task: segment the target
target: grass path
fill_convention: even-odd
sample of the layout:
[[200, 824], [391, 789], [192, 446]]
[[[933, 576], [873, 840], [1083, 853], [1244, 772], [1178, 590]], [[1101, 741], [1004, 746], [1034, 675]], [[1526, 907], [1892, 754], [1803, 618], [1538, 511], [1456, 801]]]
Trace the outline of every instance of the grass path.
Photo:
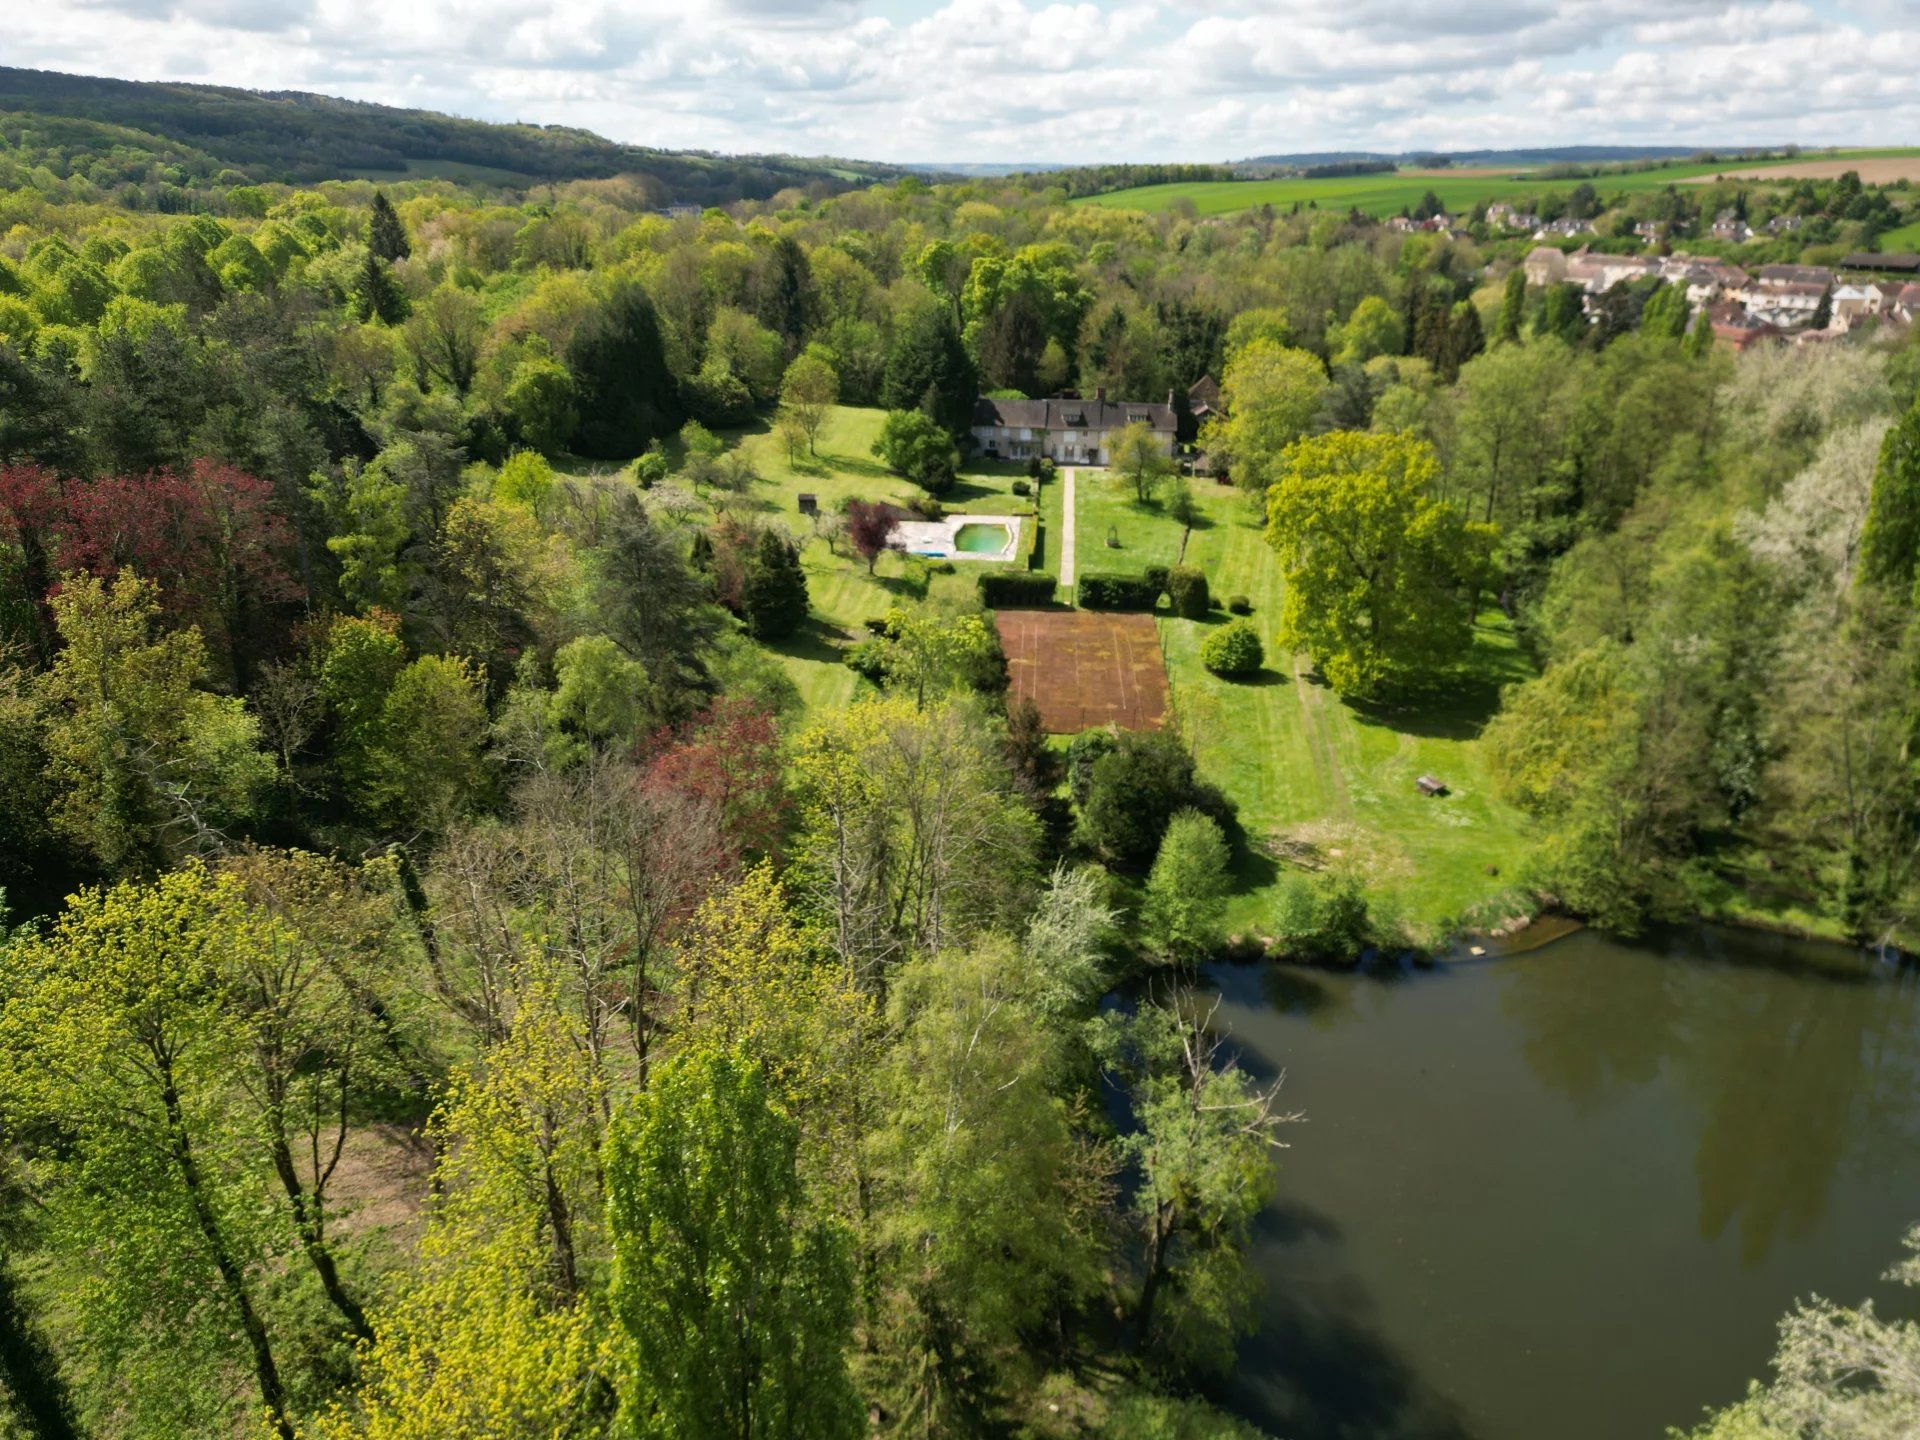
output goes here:
[[1067, 467], [1062, 472], [1062, 514], [1059, 526], [1059, 552], [1060, 556], [1058, 577], [1068, 603], [1072, 603], [1073, 589], [1076, 577], [1076, 467]]

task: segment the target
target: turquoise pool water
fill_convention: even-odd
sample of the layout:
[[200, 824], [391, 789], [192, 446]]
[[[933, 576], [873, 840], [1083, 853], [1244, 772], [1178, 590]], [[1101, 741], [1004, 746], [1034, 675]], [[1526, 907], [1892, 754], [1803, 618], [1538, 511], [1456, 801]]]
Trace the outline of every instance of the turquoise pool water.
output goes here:
[[1006, 526], [995, 524], [968, 523], [960, 526], [954, 534], [954, 546], [957, 551], [969, 554], [995, 554], [1007, 548], [1012, 540]]

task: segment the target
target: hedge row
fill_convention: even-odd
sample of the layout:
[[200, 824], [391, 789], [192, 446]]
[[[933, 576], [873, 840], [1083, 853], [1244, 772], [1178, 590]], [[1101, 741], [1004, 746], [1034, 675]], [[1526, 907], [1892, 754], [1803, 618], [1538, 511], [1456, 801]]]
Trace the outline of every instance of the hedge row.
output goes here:
[[1150, 611], [1154, 609], [1161, 592], [1160, 587], [1148, 576], [1101, 572], [1087, 572], [1080, 576], [1078, 582], [1078, 602], [1081, 607], [1089, 609]]
[[983, 605], [992, 608], [1051, 605], [1057, 584], [1054, 575], [1043, 572], [1025, 572], [1008, 570], [983, 572], [977, 578], [978, 592]]
[[1026, 520], [1021, 529], [1022, 539], [1018, 562], [1030, 571], [1038, 568], [1042, 535], [1042, 521], [1036, 509]]

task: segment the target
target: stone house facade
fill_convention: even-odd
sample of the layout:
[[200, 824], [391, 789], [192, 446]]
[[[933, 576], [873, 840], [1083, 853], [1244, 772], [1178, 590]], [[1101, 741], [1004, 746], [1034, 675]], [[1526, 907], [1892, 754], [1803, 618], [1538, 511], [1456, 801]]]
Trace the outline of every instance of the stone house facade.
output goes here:
[[1176, 420], [1171, 394], [1165, 403], [1109, 401], [1102, 389], [1093, 398], [1057, 397], [1034, 400], [1000, 400], [983, 397], [976, 402], [971, 433], [981, 452], [990, 458], [1019, 461], [1042, 455], [1062, 464], [1106, 464], [1112, 433], [1136, 422], [1146, 423], [1167, 456], [1175, 454]]

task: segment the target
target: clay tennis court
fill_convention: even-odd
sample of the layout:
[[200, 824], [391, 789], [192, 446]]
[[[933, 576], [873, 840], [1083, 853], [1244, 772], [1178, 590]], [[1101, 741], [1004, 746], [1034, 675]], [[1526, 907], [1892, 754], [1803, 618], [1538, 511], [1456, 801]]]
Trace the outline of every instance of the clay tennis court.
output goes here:
[[1008, 662], [1013, 697], [1033, 699], [1048, 733], [1067, 734], [1111, 723], [1127, 729], [1154, 729], [1162, 724], [1168, 702], [1168, 684], [1155, 623], [1151, 615], [1061, 611], [1004, 610], [995, 616]]

